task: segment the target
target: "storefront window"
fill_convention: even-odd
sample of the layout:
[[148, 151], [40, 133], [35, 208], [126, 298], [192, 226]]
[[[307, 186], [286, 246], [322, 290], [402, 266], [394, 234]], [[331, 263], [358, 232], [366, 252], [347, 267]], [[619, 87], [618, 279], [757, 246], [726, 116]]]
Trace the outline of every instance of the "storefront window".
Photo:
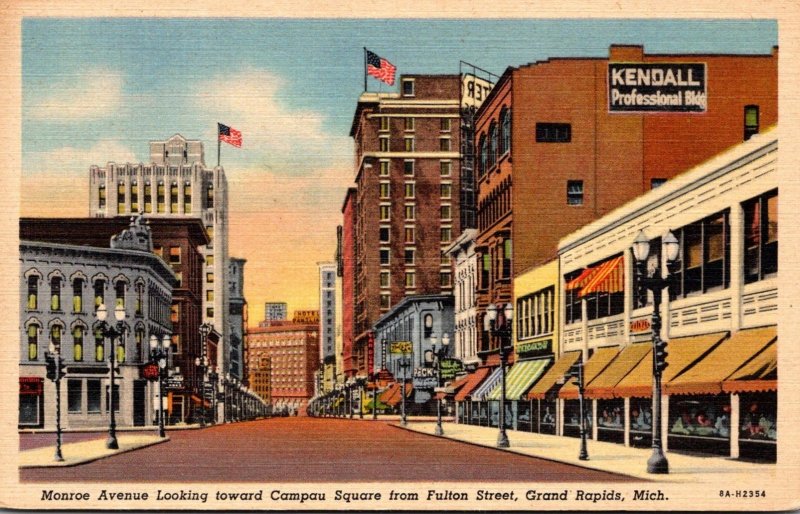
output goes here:
[[555, 416], [556, 412], [556, 400], [541, 400], [539, 403], [539, 422], [540, 432], [544, 434], [556, 434], [556, 420]]
[[82, 387], [83, 381], [79, 379], [71, 379], [67, 381], [68, 411], [70, 413], [80, 413], [82, 410]]
[[[689, 436], [693, 439], [702, 438], [730, 438], [730, 422], [731, 408], [728, 395], [703, 395], [687, 397], [677, 396], [670, 399], [669, 420], [669, 434], [679, 436]], [[697, 443], [695, 446], [702, 450], [702, 443]]]
[[630, 445], [636, 447], [647, 447], [651, 445], [652, 437], [652, 399], [630, 398]]
[[531, 422], [531, 402], [527, 400], [521, 400], [517, 402], [517, 425], [519, 430], [526, 431], [532, 431]]
[[[564, 400], [564, 436], [580, 437], [580, 400]], [[584, 401], [584, 418], [586, 423], [585, 428], [589, 434], [592, 427], [591, 411], [588, 401]]]
[[777, 409], [776, 396], [773, 392], [772, 394], [756, 394], [742, 395], [740, 398], [741, 421], [740, 434], [740, 440], [765, 441], [777, 441]]
[[478, 402], [470, 402], [471, 404], [471, 415], [470, 424], [476, 425], [479, 424], [479, 419], [480, 415], [479, 404]]
[[101, 406], [101, 385], [100, 380], [90, 379], [87, 382], [87, 412], [94, 413], [100, 412]]

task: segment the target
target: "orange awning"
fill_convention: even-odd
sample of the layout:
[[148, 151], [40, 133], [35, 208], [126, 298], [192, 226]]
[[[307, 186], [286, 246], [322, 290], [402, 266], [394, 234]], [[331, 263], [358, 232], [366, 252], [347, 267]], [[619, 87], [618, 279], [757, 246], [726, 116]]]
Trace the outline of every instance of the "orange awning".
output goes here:
[[590, 398], [606, 399], [614, 397], [613, 388], [634, 369], [652, 349], [652, 344], [648, 343], [637, 343], [629, 346], [623, 349], [613, 361], [593, 380], [585, 387], [585, 395]]
[[464, 401], [471, 393], [488, 375], [492, 368], [488, 367], [482, 367], [484, 368], [479, 368], [474, 372], [468, 375], [468, 381], [462, 386], [460, 391], [456, 395], [454, 399], [457, 402]]
[[777, 391], [778, 370], [777, 349], [777, 340], [775, 340], [760, 353], [725, 380], [722, 385], [723, 392], [730, 393]]
[[599, 292], [616, 293], [624, 290], [624, 265], [623, 256], [619, 256], [604, 262], [598, 266], [597, 272], [584, 284], [578, 296], [582, 297], [595, 292]]
[[[679, 338], [675, 338], [669, 341], [667, 358], [668, 366], [662, 374], [662, 382], [665, 383], [678, 375], [711, 350], [714, 346], [727, 337], [727, 331], [702, 335]], [[633, 397], [651, 397], [653, 384], [652, 351], [652, 343], [647, 343], [650, 348], [638, 365], [613, 388], [613, 393], [616, 398]]]
[[580, 275], [565, 284], [565, 290], [571, 290], [579, 288], [586, 284], [599, 269], [599, 265], [594, 267], [588, 267], [582, 271]]
[[[401, 388], [402, 390], [401, 384], [397, 384], [397, 388], [394, 389], [394, 394], [390, 397], [384, 403], [393, 407], [400, 403], [402, 400]], [[405, 386], [405, 396], [408, 397], [413, 389], [412, 384], [407, 384]]]
[[[605, 347], [596, 349], [593, 355], [584, 364], [584, 384], [590, 383], [600, 374], [604, 371], [619, 353], [619, 348], [615, 346], [613, 347]], [[577, 399], [579, 396], [578, 386], [570, 379], [559, 391], [558, 397], [564, 399]]]
[[701, 360], [680, 375], [665, 384], [664, 388], [667, 394], [717, 394], [722, 392], [722, 382], [746, 364], [757, 354], [777, 338], [777, 327], [772, 327], [742, 330], [737, 333], [717, 346]]
[[435, 398], [440, 400], [448, 396], [454, 395], [459, 389], [467, 383], [469, 379], [469, 375], [465, 375], [457, 379], [445, 388], [450, 392], [440, 392], [436, 393]]
[[532, 388], [528, 394], [528, 399], [544, 399], [549, 391], [555, 386], [557, 382], [561, 380], [572, 365], [577, 361], [581, 354], [580, 351], [565, 352], [541, 378]]
[[380, 394], [379, 399], [380, 402], [387, 403], [388, 399], [395, 395], [400, 388], [400, 384], [396, 383], [392, 383], [387, 389]]

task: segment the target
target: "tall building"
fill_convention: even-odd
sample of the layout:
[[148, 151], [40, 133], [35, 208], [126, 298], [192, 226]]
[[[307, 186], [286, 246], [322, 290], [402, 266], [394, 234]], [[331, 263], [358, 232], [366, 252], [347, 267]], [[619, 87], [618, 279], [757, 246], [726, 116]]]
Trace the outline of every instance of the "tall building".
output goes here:
[[512, 278], [555, 257], [558, 239], [672, 178], [677, 174], [746, 139], [763, 127], [777, 123], [777, 48], [769, 55], [647, 55], [641, 46], [611, 46], [608, 58], [558, 58], [507, 69], [476, 113], [475, 134], [477, 160], [477, 248], [479, 272], [477, 300], [480, 356], [497, 364], [497, 340], [491, 340], [482, 328], [486, 305], [513, 302]]
[[355, 338], [355, 263], [356, 259], [355, 252], [355, 238], [356, 216], [355, 206], [357, 195], [357, 189], [352, 187], [347, 190], [342, 209], [343, 221], [341, 228], [341, 251], [338, 257], [338, 266], [341, 278], [341, 306], [342, 318], [341, 367], [337, 361], [337, 367], [348, 377], [354, 376], [356, 370], [353, 357], [353, 346]]
[[456, 75], [406, 75], [400, 77], [400, 93], [363, 93], [358, 100], [350, 134], [355, 143], [356, 181], [354, 248], [355, 262], [353, 367], [358, 375], [366, 375], [373, 367], [374, 337], [373, 324], [406, 296], [420, 294], [438, 294], [452, 291], [452, 268], [450, 260], [443, 251], [460, 232], [459, 200], [460, 182], [460, 77]]
[[319, 273], [319, 317], [320, 329], [319, 333], [320, 343], [320, 353], [319, 358], [320, 370], [323, 374], [323, 390], [327, 391], [331, 390], [333, 385], [330, 377], [336, 373], [335, 368], [336, 359], [335, 348], [336, 312], [338, 307], [336, 300], [336, 274], [337, 268], [336, 263], [329, 263], [318, 263]]
[[287, 319], [287, 304], [284, 302], [265, 302], [265, 308], [264, 321], [267, 322], [285, 320]]
[[[203, 303], [202, 322], [212, 324], [221, 337], [222, 344], [227, 345], [230, 340], [229, 325], [227, 321], [228, 301], [227, 279], [228, 253], [228, 204], [226, 175], [222, 167], [207, 168], [204, 159], [203, 142], [195, 140], [188, 140], [177, 134], [164, 141], [150, 141], [150, 161], [146, 163], [119, 163], [109, 162], [103, 167], [92, 165], [89, 172], [90, 184], [90, 217], [111, 217], [121, 215], [142, 214], [148, 218], [196, 218], [202, 220], [210, 241], [201, 250], [204, 258]], [[216, 366], [224, 373], [229, 371], [229, 349], [223, 348], [218, 352]]]
[[229, 262], [229, 271], [228, 275], [229, 285], [229, 305], [228, 320], [229, 326], [229, 373], [238, 379], [242, 380], [247, 378], [244, 355], [245, 351], [244, 344], [244, 335], [247, 319], [247, 304], [244, 294], [244, 273], [245, 259], [230, 257]]

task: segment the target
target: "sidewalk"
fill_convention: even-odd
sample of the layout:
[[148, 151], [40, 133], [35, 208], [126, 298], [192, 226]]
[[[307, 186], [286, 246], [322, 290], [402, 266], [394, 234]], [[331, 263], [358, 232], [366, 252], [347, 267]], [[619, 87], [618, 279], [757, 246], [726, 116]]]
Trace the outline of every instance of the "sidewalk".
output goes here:
[[[497, 450], [516, 453], [608, 472], [618, 473], [643, 479], [676, 483], [701, 482], [718, 482], [724, 475], [724, 481], [732, 483], [741, 480], [751, 480], [756, 473], [764, 477], [775, 477], [776, 465], [745, 462], [716, 456], [702, 457], [669, 452], [665, 453], [669, 461], [670, 473], [666, 475], [653, 475], [646, 472], [647, 460], [653, 451], [649, 448], [633, 448], [618, 444], [587, 440], [589, 461], [579, 461], [580, 438], [566, 437], [507, 430], [510, 448]], [[495, 449], [499, 429], [470, 425], [443, 423], [444, 438]], [[395, 427], [434, 436], [436, 423], [410, 421], [406, 427], [393, 423]]]
[[169, 437], [162, 438], [152, 434], [140, 434], [131, 433], [127, 434], [118, 434], [117, 438], [119, 449], [113, 450], [106, 448], [106, 437], [85, 441], [70, 443], [62, 445], [63, 462], [54, 462], [55, 445], [32, 449], [19, 452], [19, 468], [64, 467], [78, 465], [149, 446], [169, 441]]

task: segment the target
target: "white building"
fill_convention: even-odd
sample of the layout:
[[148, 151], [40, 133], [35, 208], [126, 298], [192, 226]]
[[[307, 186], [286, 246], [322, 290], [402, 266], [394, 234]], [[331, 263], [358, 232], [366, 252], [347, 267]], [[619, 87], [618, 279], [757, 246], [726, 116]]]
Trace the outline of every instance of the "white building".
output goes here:
[[450, 256], [454, 263], [455, 275], [453, 292], [454, 298], [455, 325], [454, 338], [454, 357], [462, 361], [465, 366], [481, 364], [478, 355], [478, 334], [476, 322], [476, 297], [478, 265], [477, 255], [475, 251], [475, 229], [465, 229], [462, 233], [446, 250], [446, 254]]

